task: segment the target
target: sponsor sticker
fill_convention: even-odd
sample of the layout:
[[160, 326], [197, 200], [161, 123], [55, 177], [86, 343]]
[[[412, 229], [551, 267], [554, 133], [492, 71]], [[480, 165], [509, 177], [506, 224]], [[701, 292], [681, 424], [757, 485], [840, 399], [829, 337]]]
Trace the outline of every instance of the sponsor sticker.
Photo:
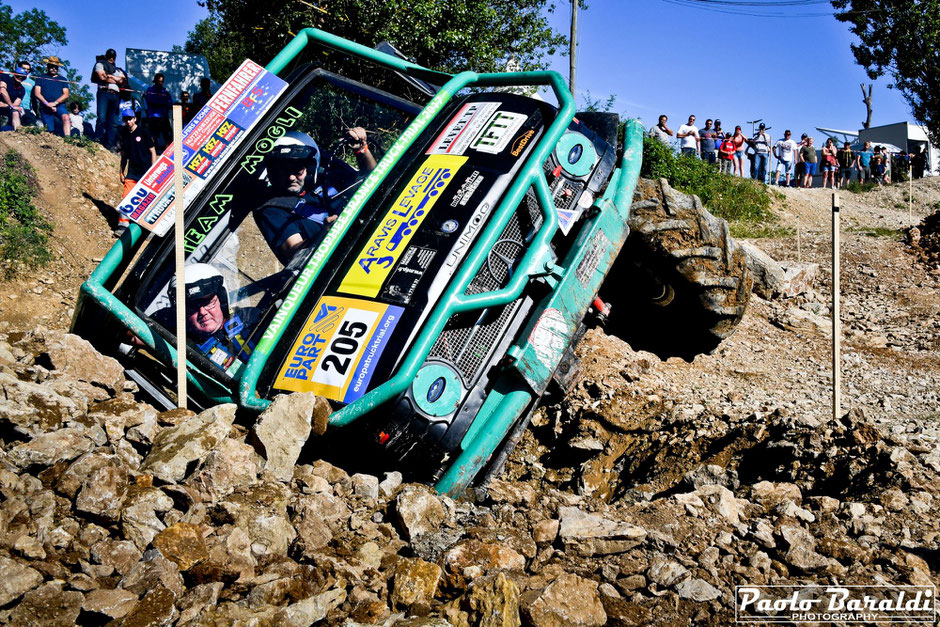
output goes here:
[[462, 155], [483, 129], [489, 119], [499, 107], [499, 103], [491, 102], [471, 102], [463, 105], [436, 139], [426, 154]]
[[529, 129], [513, 141], [510, 153], [513, 157], [517, 157], [521, 155], [526, 146], [535, 134], [535, 130]]
[[160, 193], [165, 185], [170, 181], [172, 173], [172, 161], [165, 155], [159, 158], [156, 164], [154, 164], [144, 177], [140, 181], [141, 185], [156, 193]]
[[935, 624], [938, 618], [938, 609], [935, 586], [897, 585], [814, 585], [740, 585], [735, 587], [735, 620], [739, 623], [782, 623], [825, 622], [874, 624], [878, 623]]
[[361, 300], [330, 296], [325, 296], [319, 300], [294, 343], [274, 383], [275, 389], [299, 392], [314, 392], [333, 400], [350, 403], [364, 395], [380, 357], [404, 311], [401, 307]]
[[433, 155], [428, 157], [411, 178], [392, 206], [381, 220], [341, 283], [339, 291], [344, 293], [370, 297], [376, 297], [391, 270], [426, 217], [454, 177], [458, 169], [467, 161], [467, 157]]
[[460, 205], [465, 206], [473, 194], [483, 181], [483, 178], [478, 170], [474, 170], [465, 180], [455, 194], [449, 205], [454, 208]]
[[514, 135], [520, 128], [528, 116], [523, 114], [505, 111], [496, 111], [486, 123], [469, 147], [480, 152], [495, 154], [502, 152]]

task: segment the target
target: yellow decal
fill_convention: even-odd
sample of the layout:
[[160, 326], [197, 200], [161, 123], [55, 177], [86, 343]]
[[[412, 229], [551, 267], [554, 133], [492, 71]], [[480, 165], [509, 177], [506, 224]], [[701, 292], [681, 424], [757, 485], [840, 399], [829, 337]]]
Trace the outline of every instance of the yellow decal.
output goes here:
[[345, 400], [350, 382], [356, 373], [360, 358], [372, 339], [376, 324], [389, 316], [389, 306], [384, 304], [338, 297], [324, 296], [317, 304], [294, 343], [274, 383], [275, 389], [298, 392], [313, 392], [337, 401]]
[[461, 166], [467, 161], [467, 157], [447, 155], [431, 155], [418, 169], [370, 237], [368, 242], [338, 288], [340, 292], [370, 297], [377, 296], [392, 268], [425, 218]]

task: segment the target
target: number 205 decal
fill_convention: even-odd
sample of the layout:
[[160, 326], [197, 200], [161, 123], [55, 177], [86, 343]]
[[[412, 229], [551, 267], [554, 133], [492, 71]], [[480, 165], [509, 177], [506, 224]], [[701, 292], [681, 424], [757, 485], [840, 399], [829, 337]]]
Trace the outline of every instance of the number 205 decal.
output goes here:
[[403, 308], [362, 300], [328, 296], [320, 299], [291, 348], [274, 384], [275, 389], [299, 392], [311, 391], [336, 401], [351, 403], [365, 393], [375, 367], [403, 312]]

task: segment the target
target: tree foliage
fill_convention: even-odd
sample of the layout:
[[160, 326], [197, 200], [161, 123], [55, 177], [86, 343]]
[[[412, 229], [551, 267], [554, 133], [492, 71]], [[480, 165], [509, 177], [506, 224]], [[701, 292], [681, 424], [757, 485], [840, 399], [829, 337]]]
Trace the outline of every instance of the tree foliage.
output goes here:
[[865, 68], [871, 80], [887, 74], [893, 79], [894, 86], [901, 91], [910, 105], [914, 118], [926, 125], [933, 141], [940, 144], [940, 28], [940, 0], [831, 0], [837, 19], [850, 25], [850, 31], [859, 38], [860, 43], [851, 46], [856, 61]]
[[482, 72], [503, 70], [510, 58], [523, 70], [547, 68], [547, 57], [568, 40], [549, 26], [544, 12], [554, 10], [554, 4], [547, 0], [338, 0], [268, 2], [256, 2], [249, 0], [205, 0], [210, 16], [199, 22], [189, 35], [184, 48], [186, 52], [205, 54], [214, 78], [227, 77], [245, 57], [265, 65], [297, 32], [306, 27], [315, 27], [370, 47], [387, 40], [424, 67], [449, 72], [468, 70]]
[[[28, 61], [32, 66], [36, 75], [43, 72], [45, 67], [42, 58], [58, 53], [59, 48], [68, 44], [66, 29], [48, 16], [43, 10], [34, 8], [14, 14], [11, 6], [0, 2], [0, 69], [6, 71], [19, 61]], [[71, 100], [78, 101], [84, 110], [92, 100], [92, 96], [88, 87], [81, 82], [83, 78], [68, 60], [63, 60], [62, 74], [70, 81]]]

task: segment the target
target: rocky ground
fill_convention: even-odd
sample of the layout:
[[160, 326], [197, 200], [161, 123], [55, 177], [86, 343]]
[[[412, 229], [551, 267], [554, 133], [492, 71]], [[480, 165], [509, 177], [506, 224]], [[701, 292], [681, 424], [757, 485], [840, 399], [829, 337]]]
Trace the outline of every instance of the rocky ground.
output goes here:
[[[829, 191], [788, 189], [777, 204], [784, 225], [799, 227], [799, 237], [755, 242], [782, 265], [753, 256], [762, 277], [740, 329], [712, 355], [665, 362], [594, 330], [579, 345], [584, 377], [567, 399], [546, 399], [497, 482], [455, 502], [391, 473], [378, 477], [352, 473], [304, 454], [329, 409], [310, 395], [285, 396], [255, 422], [222, 405], [202, 413], [159, 411], [136, 401], [117, 364], [65, 330], [77, 285], [109, 242], [107, 220], [93, 205], [61, 203], [60, 198], [81, 198], [94, 176], [59, 178], [76, 149], [51, 138], [21, 148], [47, 158], [42, 207], [54, 220], [64, 248], [82, 252], [0, 289], [0, 622], [14, 624], [228, 624], [567, 625], [726, 624], [734, 621], [734, 585], [783, 583], [936, 584], [940, 570], [938, 379], [940, 375], [940, 269], [929, 255], [933, 221], [921, 223], [915, 249], [906, 244], [900, 230], [911, 225], [900, 186], [842, 198], [843, 413], [833, 419], [831, 407]], [[940, 184], [925, 180], [915, 187], [913, 223], [930, 214], [940, 197]], [[84, 226], [86, 243], [59, 232], [67, 216]], [[33, 319], [7, 302], [45, 301]], [[96, 155], [102, 167], [116, 167], [110, 155]]]

